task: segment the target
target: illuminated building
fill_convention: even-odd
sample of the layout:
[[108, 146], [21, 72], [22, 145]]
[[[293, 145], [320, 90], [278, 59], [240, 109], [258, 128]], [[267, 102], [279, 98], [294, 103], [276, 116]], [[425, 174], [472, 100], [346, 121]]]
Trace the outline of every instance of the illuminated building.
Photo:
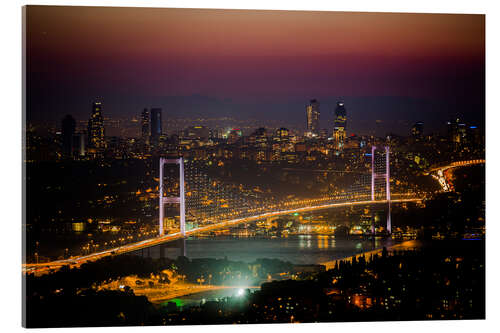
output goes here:
[[204, 126], [190, 126], [184, 130], [184, 137], [187, 138], [191, 139], [195, 139], [203, 141], [207, 140], [210, 136], [210, 129]]
[[265, 128], [262, 127], [257, 129], [250, 135], [249, 139], [249, 143], [256, 146], [264, 148], [267, 146], [267, 132]]
[[470, 126], [467, 131], [467, 138], [470, 144], [478, 145], [482, 144], [481, 139], [481, 133], [478, 127], [476, 126]]
[[223, 139], [223, 130], [219, 128], [214, 128], [216, 129], [210, 129], [209, 132], [209, 138], [213, 140]]
[[79, 132], [81, 133], [76, 133], [73, 137], [73, 155], [77, 157], [80, 156], [80, 157], [85, 155], [85, 133]]
[[309, 136], [316, 136], [318, 135], [319, 125], [319, 121], [320, 113], [319, 108], [320, 104], [319, 103], [316, 99], [312, 99], [308, 105], [306, 106], [307, 130], [306, 135]]
[[464, 143], [466, 136], [467, 132], [467, 128], [465, 124], [466, 123], [461, 122], [459, 118], [457, 117], [452, 120], [447, 122], [448, 136], [449, 139], [451, 143], [457, 144]]
[[159, 144], [160, 137], [162, 134], [162, 109], [160, 108], [152, 108], [150, 112], [150, 122], [151, 128], [150, 143], [155, 146]]
[[458, 135], [460, 139], [460, 142], [463, 143], [465, 142], [467, 135], [467, 127], [465, 123], [459, 123], [458, 126]]
[[62, 121], [62, 147], [64, 156], [69, 157], [73, 156], [74, 140], [74, 136], [76, 123], [74, 118], [70, 115], [66, 115]]
[[88, 122], [88, 147], [96, 153], [101, 153], [106, 147], [105, 137], [104, 122], [102, 112], [102, 102], [94, 102], [93, 104], [91, 117]]
[[334, 127], [333, 136], [335, 144], [337, 149], [341, 149], [343, 148], [346, 136], [346, 123], [347, 125], [346, 110], [343, 102], [339, 101], [335, 110], [335, 114]]
[[412, 137], [416, 140], [421, 140], [423, 137], [423, 122], [416, 122], [411, 129], [411, 133]]
[[227, 139], [227, 143], [229, 144], [233, 144], [237, 142], [241, 139], [242, 135], [242, 131], [239, 129], [232, 129], [229, 134]]
[[276, 130], [276, 136], [281, 140], [279, 141], [284, 141], [288, 140], [289, 136], [289, 130], [286, 128], [278, 128], [280, 129]]
[[141, 116], [142, 134], [142, 139], [144, 143], [149, 144], [150, 130], [150, 121], [149, 112], [147, 108], [145, 108], [142, 112]]

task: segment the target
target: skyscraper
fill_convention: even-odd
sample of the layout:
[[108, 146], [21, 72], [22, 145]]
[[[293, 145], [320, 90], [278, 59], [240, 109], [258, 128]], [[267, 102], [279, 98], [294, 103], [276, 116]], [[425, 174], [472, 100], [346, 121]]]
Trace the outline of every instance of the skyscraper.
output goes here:
[[101, 153], [106, 147], [105, 137], [104, 124], [102, 113], [102, 102], [94, 102], [92, 108], [92, 112], [88, 124], [88, 145], [89, 149], [93, 149], [97, 153]]
[[289, 130], [286, 128], [283, 127], [276, 130], [276, 138], [281, 142], [287, 142], [289, 138]]
[[307, 130], [306, 134], [309, 136], [316, 136], [318, 135], [319, 125], [319, 120], [320, 114], [319, 107], [319, 103], [316, 99], [312, 99], [308, 105], [306, 106]]
[[235, 128], [233, 128], [228, 135], [227, 143], [229, 144], [233, 144], [241, 140], [242, 136], [242, 133], [241, 129]]
[[252, 144], [256, 146], [265, 148], [267, 145], [267, 130], [262, 127], [257, 129], [251, 134], [249, 139], [251, 143]]
[[333, 135], [336, 146], [339, 150], [343, 148], [346, 136], [346, 123], [347, 125], [346, 110], [343, 102], [339, 101], [335, 110], [335, 114], [334, 127]]
[[71, 157], [73, 154], [73, 143], [74, 143], [73, 139], [75, 132], [76, 123], [74, 118], [70, 115], [67, 115], [63, 118], [62, 123], [62, 141], [63, 155], [66, 157]]
[[85, 156], [85, 133], [83, 132], [77, 132], [73, 137], [73, 157], [76, 158], [80, 158], [84, 156]]
[[447, 122], [448, 133], [449, 141], [457, 145], [463, 143], [464, 143], [466, 136], [466, 124], [461, 121], [459, 117], [455, 117], [455, 118]]
[[150, 130], [150, 117], [149, 112], [147, 108], [145, 108], [142, 112], [141, 117], [142, 133], [142, 137], [143, 143], [148, 144], [149, 144]]
[[150, 143], [153, 145], [158, 145], [159, 143], [160, 136], [162, 135], [162, 109], [160, 108], [152, 108], [150, 112], [151, 137]]

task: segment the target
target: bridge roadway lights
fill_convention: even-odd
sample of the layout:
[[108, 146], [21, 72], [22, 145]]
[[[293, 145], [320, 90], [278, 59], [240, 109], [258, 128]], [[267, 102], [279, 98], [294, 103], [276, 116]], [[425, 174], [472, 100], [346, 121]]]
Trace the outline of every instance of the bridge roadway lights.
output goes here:
[[[159, 236], [162, 236], [164, 233], [164, 207], [165, 203], [178, 203], [180, 206], [180, 233], [184, 238], [186, 234], [185, 225], [185, 196], [184, 173], [184, 165], [183, 158], [173, 159], [167, 159], [160, 156], [159, 164], [160, 170], [159, 175], [160, 180], [159, 189]], [[164, 187], [163, 179], [164, 177], [164, 168], [165, 164], [179, 164], [179, 179], [180, 197], [164, 197], [163, 193]]]
[[[115, 248], [102, 251], [101, 252], [74, 258], [54, 261], [41, 264], [23, 264], [23, 272], [26, 273], [30, 268], [41, 267], [33, 273], [42, 273], [52, 269], [57, 269], [68, 264], [73, 265], [72, 262], [76, 263], [80, 265], [86, 262], [93, 261], [111, 255], [119, 255], [140, 250], [147, 247], [153, 246], [183, 238], [181, 232], [151, 239]], [[301, 208], [264, 214], [218, 223], [215, 225], [200, 227], [187, 231], [185, 235], [191, 235], [219, 228], [246, 222], [256, 221], [270, 216], [283, 215], [297, 212], [301, 212], [355, 205], [363, 205], [383, 203], [388, 202], [385, 200], [374, 201], [368, 200], [364, 201], [325, 204], [325, 205], [305, 207]], [[423, 198], [408, 198], [404, 199], [394, 199], [391, 201], [395, 203], [406, 202], [418, 202], [424, 200]], [[183, 252], [185, 251], [185, 246]]]
[[[371, 164], [372, 168], [371, 177], [371, 200], [375, 202], [375, 178], [385, 178], [386, 195], [386, 199], [388, 203], [387, 220], [386, 229], [390, 235], [392, 231], [391, 214], [391, 205], [390, 182], [390, 151], [389, 146], [384, 146], [385, 154], [385, 173], [377, 173], [375, 169], [375, 152], [378, 148], [376, 146], [372, 146], [371, 151]], [[372, 230], [374, 230], [374, 226], [372, 226]]]

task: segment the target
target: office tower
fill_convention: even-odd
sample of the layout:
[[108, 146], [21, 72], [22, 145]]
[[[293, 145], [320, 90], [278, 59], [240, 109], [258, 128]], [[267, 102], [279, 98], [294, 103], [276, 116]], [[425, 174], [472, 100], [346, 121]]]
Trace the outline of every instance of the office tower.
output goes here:
[[104, 124], [102, 112], [102, 102], [94, 102], [92, 108], [92, 113], [88, 122], [88, 147], [95, 151], [97, 153], [101, 153], [106, 147], [105, 137]]
[[458, 124], [458, 135], [460, 138], [460, 143], [466, 143], [467, 137], [467, 128], [466, 124], [461, 122], [461, 123]]
[[418, 141], [419, 140], [423, 139], [423, 126], [424, 126], [423, 122], [416, 122], [411, 129], [411, 134], [414, 139]]
[[251, 135], [249, 139], [251, 144], [259, 147], [266, 147], [268, 142], [267, 141], [267, 130], [262, 127], [257, 129], [251, 134]]
[[306, 135], [309, 136], [316, 136], [318, 135], [319, 125], [319, 119], [320, 115], [319, 106], [319, 102], [315, 99], [311, 99], [310, 102], [306, 107], [307, 128]]
[[347, 125], [346, 110], [343, 102], [339, 101], [335, 110], [335, 114], [334, 127], [333, 136], [335, 144], [338, 149], [342, 149], [344, 145], [346, 136], [346, 123]]
[[222, 139], [223, 137], [223, 129], [219, 128], [213, 128], [209, 130], [209, 137], [211, 140], [215, 140]]
[[75, 119], [70, 115], [66, 115], [62, 121], [62, 145], [63, 155], [66, 157], [71, 157], [73, 154], [73, 137], [75, 133], [75, 129], [76, 125]]
[[147, 108], [146, 108], [142, 111], [141, 116], [142, 136], [141, 136], [143, 143], [148, 144], [149, 144], [150, 132], [150, 117], [149, 112]]
[[477, 147], [482, 144], [481, 136], [481, 132], [477, 126], [469, 126], [468, 130], [467, 131], [467, 135], [468, 143]]
[[229, 144], [233, 144], [239, 141], [242, 137], [242, 133], [241, 129], [233, 128], [235, 129], [231, 129], [230, 133], [228, 134], [227, 143]]
[[85, 133], [81, 132], [77, 132], [73, 137], [73, 156], [76, 158], [85, 156]]
[[464, 142], [466, 137], [467, 131], [467, 129], [465, 123], [461, 122], [458, 116], [450, 121], [447, 122], [448, 135], [449, 141], [455, 144], [465, 143]]
[[276, 136], [280, 142], [284, 142], [288, 141], [289, 137], [289, 131], [287, 128], [283, 128], [283, 127], [276, 130]]
[[160, 137], [162, 134], [162, 109], [160, 108], [152, 108], [150, 111], [150, 123], [151, 127], [150, 142], [153, 145], [158, 145], [159, 143]]

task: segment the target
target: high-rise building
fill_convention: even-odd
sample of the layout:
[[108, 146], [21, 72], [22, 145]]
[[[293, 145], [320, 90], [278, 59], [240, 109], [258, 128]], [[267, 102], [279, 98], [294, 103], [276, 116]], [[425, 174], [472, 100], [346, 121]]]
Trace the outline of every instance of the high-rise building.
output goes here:
[[211, 128], [209, 132], [209, 137], [211, 140], [215, 140], [222, 139], [223, 137], [223, 129], [219, 128]]
[[306, 135], [311, 136], [316, 136], [318, 135], [319, 127], [319, 123], [320, 113], [319, 108], [320, 104], [319, 103], [316, 99], [312, 99], [308, 105], [306, 106], [306, 110], [307, 128]]
[[61, 130], [62, 134], [62, 145], [63, 155], [70, 158], [73, 154], [73, 137], [75, 133], [76, 122], [74, 118], [70, 115], [66, 115], [62, 121], [62, 126]]
[[105, 137], [104, 122], [102, 112], [102, 102], [94, 102], [92, 108], [92, 112], [90, 118], [88, 122], [88, 148], [95, 150], [96, 153], [101, 153], [106, 147]]
[[85, 156], [85, 133], [83, 132], [77, 132], [73, 137], [73, 157], [76, 158], [80, 158], [84, 156]]
[[149, 112], [147, 108], [144, 108], [144, 109], [141, 114], [142, 137], [143, 144], [144, 143], [149, 144], [150, 132], [150, 117]]
[[346, 124], [347, 126], [346, 110], [343, 102], [339, 101], [336, 106], [335, 113], [334, 127], [333, 136], [335, 144], [338, 149], [342, 149], [344, 145], [346, 136]]
[[262, 127], [257, 129], [250, 135], [249, 140], [250, 144], [260, 147], [266, 147], [267, 145], [267, 130]]
[[477, 126], [469, 126], [467, 132], [468, 143], [477, 147], [481, 145], [482, 143], [481, 132]]
[[153, 145], [157, 145], [159, 144], [160, 136], [162, 136], [162, 109], [160, 108], [152, 108], [150, 112], [150, 120], [151, 130], [150, 143]]
[[467, 131], [466, 124], [462, 122], [461, 122], [459, 117], [457, 117], [447, 122], [448, 135], [449, 141], [455, 144], [459, 144], [464, 143], [466, 137]]
[[412, 137], [416, 140], [420, 140], [423, 138], [423, 134], [424, 128], [423, 130], [424, 125], [423, 122], [418, 122], [414, 124], [411, 129], [411, 133]]
[[283, 127], [276, 130], [276, 136], [278, 140], [278, 141], [283, 142], [287, 142], [289, 138], [289, 131], [287, 128], [283, 128]]
[[227, 143], [229, 144], [233, 144], [241, 140], [242, 136], [242, 132], [241, 129], [233, 128], [235, 129], [231, 129], [230, 133], [228, 134]]

